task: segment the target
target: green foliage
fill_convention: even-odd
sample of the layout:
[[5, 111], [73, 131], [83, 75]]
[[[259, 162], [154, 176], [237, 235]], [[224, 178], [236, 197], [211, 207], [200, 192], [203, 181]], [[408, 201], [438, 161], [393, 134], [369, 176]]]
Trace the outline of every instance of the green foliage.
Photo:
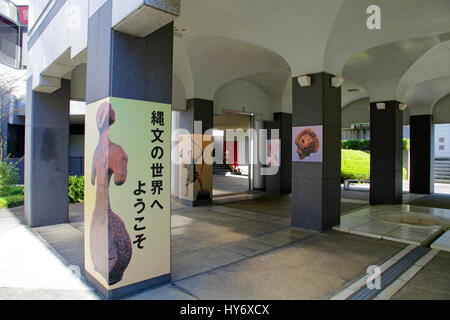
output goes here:
[[70, 203], [83, 202], [84, 198], [84, 178], [83, 176], [79, 177], [75, 176], [69, 176], [69, 187], [68, 194]]
[[403, 168], [403, 180], [408, 180], [408, 172], [406, 168]]
[[370, 149], [370, 140], [343, 140], [341, 144], [342, 145], [342, 149], [348, 150], [352, 150], [369, 151]]
[[[347, 150], [355, 150], [366, 151], [370, 151], [370, 140], [343, 140], [341, 143], [341, 148]], [[403, 139], [403, 150], [408, 151], [410, 150], [410, 140], [408, 139]]]
[[[348, 180], [370, 180], [370, 154], [371, 153], [357, 150], [342, 150], [341, 175], [341, 181]], [[403, 179], [406, 180], [408, 179], [408, 173], [406, 168], [403, 168]]]
[[358, 180], [370, 180], [370, 155], [369, 153], [357, 150], [342, 150], [341, 174], [341, 178], [342, 182], [347, 179]]
[[22, 205], [24, 204], [24, 187], [22, 186], [12, 186], [10, 189], [8, 194], [2, 197], [0, 197], [0, 208], [6, 208], [4, 207], [10, 208]]
[[0, 161], [0, 197], [8, 196], [15, 184], [18, 176], [18, 172], [17, 165], [20, 161], [14, 162], [9, 162], [9, 154], [5, 161]]
[[406, 151], [410, 151], [410, 139], [403, 139], [403, 150]]
[[[3, 207], [11, 208], [23, 205], [24, 203], [24, 196], [23, 194], [19, 195], [21, 194], [17, 195], [13, 195], [2, 198], [0, 198], [0, 201], [1, 202], [5, 203], [5, 206]], [[0, 204], [0, 208], [1, 207], [1, 203]]]

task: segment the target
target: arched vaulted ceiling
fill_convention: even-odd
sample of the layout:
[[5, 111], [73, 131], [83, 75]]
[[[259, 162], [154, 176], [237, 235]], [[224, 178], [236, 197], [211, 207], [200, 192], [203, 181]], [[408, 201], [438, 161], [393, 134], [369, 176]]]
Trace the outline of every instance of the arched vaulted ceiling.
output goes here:
[[370, 30], [366, 27], [367, 7], [374, 4], [372, 0], [285, 0], [281, 2], [270, 0], [181, 0], [181, 16], [174, 21], [177, 28], [175, 41], [174, 72], [185, 88], [187, 98], [213, 99], [216, 92], [227, 83], [239, 79], [251, 82], [265, 91], [272, 100], [274, 112], [279, 111], [289, 112], [291, 101], [291, 77], [323, 71], [347, 77], [342, 89], [342, 107], [369, 96], [372, 101], [394, 99], [405, 101], [413, 107], [418, 104], [413, 101], [425, 91], [433, 96], [432, 103], [446, 95], [445, 89], [446, 77], [450, 77], [449, 63], [450, 57], [449, 33], [450, 29], [450, 0], [379, 0], [375, 2], [381, 7], [382, 30]]
[[398, 85], [402, 77], [415, 62], [418, 59], [431, 48], [438, 43], [435, 37], [425, 37], [427, 38], [410, 39], [395, 42], [378, 46], [358, 53], [351, 58], [347, 63], [343, 71], [343, 76], [360, 84], [366, 88], [371, 101], [378, 101], [393, 100], [397, 99], [396, 93]]
[[263, 73], [269, 74], [279, 72], [285, 72], [290, 73], [290, 69], [286, 61], [277, 54], [265, 48], [246, 42], [239, 41], [229, 38], [199, 34], [195, 34], [186, 38], [186, 48], [190, 58], [190, 63], [192, 68], [195, 87], [195, 96], [207, 99], [213, 99], [214, 95], [218, 88], [230, 81], [241, 78]]
[[[362, 0], [344, 0], [342, 4], [330, 34], [325, 56], [325, 70], [333, 74], [342, 74], [343, 69], [349, 59], [357, 53], [385, 44], [408, 39], [436, 36], [450, 31], [450, 1], [446, 0]], [[369, 30], [365, 24], [369, 15], [365, 14], [368, 6], [377, 4], [381, 10], [381, 30]]]

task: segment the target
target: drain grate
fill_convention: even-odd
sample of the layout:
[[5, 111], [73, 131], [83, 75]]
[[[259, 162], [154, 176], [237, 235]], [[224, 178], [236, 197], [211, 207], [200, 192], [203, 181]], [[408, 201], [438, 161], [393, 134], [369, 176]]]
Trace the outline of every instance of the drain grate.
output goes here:
[[381, 289], [370, 289], [365, 286], [350, 296], [347, 300], [370, 300], [374, 298], [379, 294], [387, 287], [397, 279], [407, 270], [413, 265], [421, 258], [431, 250], [425, 247], [418, 247], [409, 253], [388, 269], [384, 271], [381, 275]]

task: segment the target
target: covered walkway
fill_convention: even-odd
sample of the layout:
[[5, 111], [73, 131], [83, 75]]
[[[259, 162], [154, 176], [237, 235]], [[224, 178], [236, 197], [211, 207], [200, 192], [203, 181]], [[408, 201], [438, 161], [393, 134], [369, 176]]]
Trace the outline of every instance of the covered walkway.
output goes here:
[[[322, 233], [290, 229], [290, 195], [264, 195], [255, 199], [197, 208], [187, 208], [173, 201], [172, 216], [172, 279], [171, 283], [127, 298], [132, 299], [330, 299], [365, 276], [367, 267], [371, 265], [381, 265], [406, 248], [408, 244], [333, 231]], [[17, 261], [8, 256], [13, 250], [2, 251], [0, 285], [2, 298], [13, 296], [17, 299], [72, 299], [96, 299], [100, 298], [82, 277], [78, 280], [70, 272], [74, 267], [84, 273], [83, 204], [71, 204], [70, 209], [70, 223], [30, 229], [25, 224], [23, 218], [23, 207], [0, 211], [0, 226], [2, 230], [27, 234], [18, 249], [22, 256], [30, 261]], [[392, 298], [449, 299], [450, 277], [447, 272], [450, 265], [450, 254], [441, 252], [426, 266]], [[368, 207], [367, 195], [360, 191], [343, 191], [342, 216]], [[44, 257], [38, 261], [45, 264], [43, 271], [30, 282], [17, 282], [27, 270], [20, 268], [16, 270], [18, 264], [33, 264], [33, 255]], [[69, 284], [63, 288], [51, 284], [36, 290], [33, 283], [39, 282], [43, 283], [52, 277], [55, 264], [60, 269], [69, 270], [59, 282]], [[39, 250], [31, 256], [22, 251], [26, 248], [46, 247], [44, 256]], [[420, 197], [424, 202], [427, 197]], [[6, 246], [6, 239], [1, 245]], [[425, 279], [433, 279], [430, 283]]]

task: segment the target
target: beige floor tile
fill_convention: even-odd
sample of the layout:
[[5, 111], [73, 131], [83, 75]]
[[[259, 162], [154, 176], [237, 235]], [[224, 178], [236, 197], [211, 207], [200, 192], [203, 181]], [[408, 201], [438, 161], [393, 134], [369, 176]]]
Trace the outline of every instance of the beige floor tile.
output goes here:
[[398, 279], [395, 281], [380, 293], [376, 298], [379, 298], [376, 300], [388, 300], [403, 287], [406, 283], [404, 280]]
[[395, 225], [385, 223], [377, 221], [376, 221], [351, 229], [350, 232], [352, 233], [370, 236], [379, 238], [397, 228], [397, 226]]
[[413, 265], [412, 267], [411, 267], [404, 273], [398, 278], [405, 281], [407, 281], [406, 282], [413, 278], [422, 268], [422, 266]]
[[384, 235], [383, 238], [387, 240], [396, 241], [417, 245], [421, 245], [426, 243], [430, 237], [440, 232], [438, 229], [430, 230], [424, 229], [424, 231], [418, 231], [416, 227], [415, 229], [404, 227], [400, 227]]
[[431, 248], [445, 251], [450, 252], [450, 237], [446, 236], [441, 236], [441, 237], [437, 239], [433, 244], [432, 242]]
[[349, 297], [354, 294], [354, 291], [349, 289], [345, 289], [339, 293], [331, 298], [330, 300], [345, 300]]

